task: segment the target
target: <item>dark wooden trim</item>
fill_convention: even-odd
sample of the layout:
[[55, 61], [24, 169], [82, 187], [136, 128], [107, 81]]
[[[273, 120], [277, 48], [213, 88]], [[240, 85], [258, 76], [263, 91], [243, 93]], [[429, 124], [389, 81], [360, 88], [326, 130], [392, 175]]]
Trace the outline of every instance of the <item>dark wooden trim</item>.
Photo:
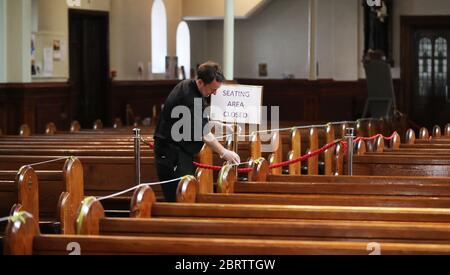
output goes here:
[[[366, 81], [362, 79], [355, 81], [336, 81], [329, 79], [324, 79], [313, 81], [302, 79], [285, 80], [281, 79], [238, 79], [237, 82], [241, 84], [264, 86], [263, 106], [280, 106], [280, 120], [305, 121], [319, 121], [354, 120], [361, 116], [367, 95]], [[64, 129], [69, 127], [72, 116], [70, 109], [71, 100], [70, 93], [71, 82], [46, 83], [9, 83], [0, 85], [0, 126], [4, 133], [16, 134], [21, 123], [28, 123], [35, 133], [42, 133], [42, 127], [51, 120], [56, 123], [59, 129]], [[111, 101], [110, 111], [107, 119], [112, 122], [114, 118], [119, 117], [126, 121], [125, 112], [127, 103], [131, 105], [135, 114], [141, 118], [152, 117], [152, 106], [162, 104], [179, 80], [156, 80], [152, 81], [111, 81], [108, 97]], [[394, 79], [394, 86], [397, 96], [401, 86], [399, 79]]]
[[146, 80], [142, 81], [134, 80], [113, 80], [110, 84], [114, 87], [139, 86], [145, 86], [149, 87], [158, 86], [174, 86], [180, 82], [182, 80]]
[[6, 83], [0, 85], [0, 127], [5, 134], [17, 134], [21, 124], [28, 124], [32, 133], [43, 133], [46, 123], [50, 122], [54, 122], [59, 130], [69, 129], [68, 124], [70, 124], [70, 113], [68, 108], [69, 100], [69, 94], [70, 86], [68, 82], [47, 82], [45, 83]]
[[34, 82], [32, 83], [0, 83], [0, 89], [4, 90], [4, 89], [8, 90], [13, 89], [29, 89], [50, 88], [65, 88], [69, 87], [69, 83], [67, 82]]

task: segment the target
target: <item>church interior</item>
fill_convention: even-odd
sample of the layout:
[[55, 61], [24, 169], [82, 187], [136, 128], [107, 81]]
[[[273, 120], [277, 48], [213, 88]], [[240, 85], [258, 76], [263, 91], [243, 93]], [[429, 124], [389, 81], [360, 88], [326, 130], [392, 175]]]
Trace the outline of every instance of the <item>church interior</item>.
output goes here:
[[[102, 254], [249, 255], [377, 255], [450, 254], [450, 109], [449, 84], [450, 0], [0, 0], [0, 255], [47, 254], [72, 255]], [[177, 178], [176, 202], [165, 201], [157, 171], [154, 134], [169, 94], [182, 81], [197, 79], [199, 66], [207, 61], [217, 62], [223, 70], [226, 85], [261, 88], [261, 100], [253, 104], [271, 109], [262, 120], [265, 128], [233, 122], [233, 134], [217, 137], [222, 146], [240, 155], [240, 164], [224, 163], [221, 155], [205, 145], [195, 157], [195, 173]], [[243, 102], [235, 101], [227, 106], [246, 110]], [[195, 269], [183, 263], [180, 269]]]

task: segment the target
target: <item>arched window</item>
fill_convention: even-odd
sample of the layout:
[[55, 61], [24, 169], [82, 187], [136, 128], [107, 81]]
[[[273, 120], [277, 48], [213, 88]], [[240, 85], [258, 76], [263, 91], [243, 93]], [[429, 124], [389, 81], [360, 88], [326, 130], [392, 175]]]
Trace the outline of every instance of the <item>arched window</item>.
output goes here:
[[431, 89], [432, 81], [432, 41], [428, 38], [422, 38], [419, 42], [419, 49], [418, 54], [419, 56], [418, 61], [419, 83], [419, 96], [423, 96], [427, 95], [429, 90]]
[[178, 57], [178, 59], [179, 67], [183, 66], [186, 74], [186, 78], [189, 79], [190, 77], [191, 58], [190, 35], [189, 28], [186, 22], [182, 21], [183, 22], [180, 22], [177, 29], [176, 40], [176, 53]]
[[445, 96], [447, 87], [447, 41], [444, 37], [440, 37], [435, 40], [434, 53], [434, 74], [435, 88], [436, 90], [435, 95]]
[[151, 17], [151, 24], [152, 52], [152, 73], [165, 73], [165, 59], [167, 55], [167, 19], [165, 6], [162, 0], [154, 0], [152, 8]]

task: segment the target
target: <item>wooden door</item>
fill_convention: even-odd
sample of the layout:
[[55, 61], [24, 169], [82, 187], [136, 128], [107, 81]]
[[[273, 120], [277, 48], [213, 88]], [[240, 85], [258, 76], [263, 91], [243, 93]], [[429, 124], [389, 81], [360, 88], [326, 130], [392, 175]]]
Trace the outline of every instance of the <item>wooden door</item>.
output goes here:
[[437, 125], [443, 126], [450, 121], [450, 97], [448, 89], [450, 73], [449, 75], [449, 68], [450, 16], [408, 16], [401, 18], [401, 75], [403, 87], [403, 105], [404, 109], [415, 123], [421, 126], [425, 126], [431, 129], [433, 125]]
[[109, 64], [109, 48], [108, 44], [109, 36], [109, 16], [107, 12], [69, 10], [70, 80], [72, 88], [71, 91], [71, 102], [72, 120], [76, 119], [80, 122], [83, 128], [91, 128], [93, 123], [97, 119], [101, 119], [106, 123], [106, 118], [108, 102], [107, 96]]
[[412, 98], [413, 107], [411, 111], [413, 119], [431, 128], [433, 124], [438, 124], [442, 126], [450, 120], [450, 104], [448, 92], [449, 68], [448, 55], [448, 45], [450, 41], [450, 30], [438, 28], [422, 28], [416, 30], [414, 36], [414, 62], [415, 66], [414, 82]]

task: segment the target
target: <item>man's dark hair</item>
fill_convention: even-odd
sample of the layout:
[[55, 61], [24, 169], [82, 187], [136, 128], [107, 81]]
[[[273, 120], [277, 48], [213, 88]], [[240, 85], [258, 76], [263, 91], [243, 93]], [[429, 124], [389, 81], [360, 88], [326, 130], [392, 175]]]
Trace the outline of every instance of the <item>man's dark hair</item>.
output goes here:
[[210, 61], [209, 61], [202, 64], [198, 67], [197, 78], [202, 80], [205, 84], [209, 84], [215, 80], [219, 82], [224, 82], [225, 80], [221, 67], [217, 63]]

